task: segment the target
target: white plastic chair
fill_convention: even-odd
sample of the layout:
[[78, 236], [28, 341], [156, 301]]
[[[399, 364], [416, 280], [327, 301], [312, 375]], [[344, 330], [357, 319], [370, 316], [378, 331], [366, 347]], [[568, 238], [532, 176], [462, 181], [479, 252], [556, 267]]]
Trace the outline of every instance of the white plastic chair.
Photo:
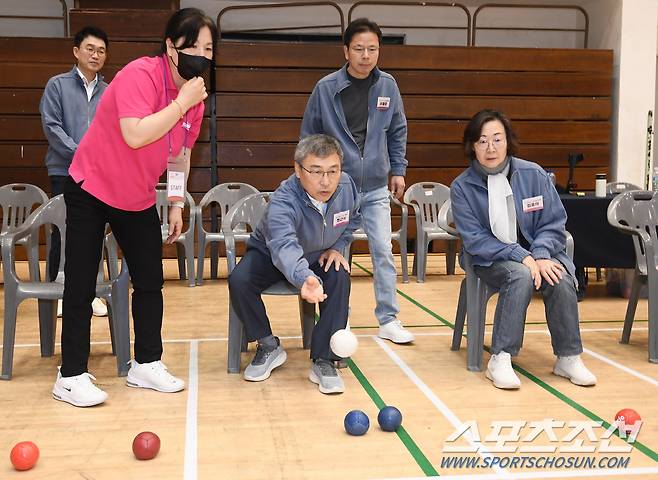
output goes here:
[[[221, 220], [225, 216], [229, 209], [238, 201], [246, 196], [260, 192], [254, 187], [244, 183], [224, 183], [214, 187], [206, 193], [197, 206], [194, 213], [196, 220], [198, 240], [198, 250], [196, 284], [201, 285], [203, 281], [203, 275], [206, 246], [214, 242], [224, 242], [224, 234], [220, 227], [220, 232], [206, 231], [203, 225], [203, 210], [215, 204], [219, 207]], [[249, 237], [248, 233], [239, 231], [240, 226], [236, 226], [236, 231], [234, 231], [234, 239], [237, 241], [246, 241]], [[217, 278], [217, 256], [213, 256], [211, 260], [211, 278]]]
[[416, 223], [416, 245], [412, 273], [416, 274], [417, 282], [424, 282], [426, 273], [427, 252], [430, 241], [435, 240], [446, 240], [448, 244], [448, 250], [446, 254], [446, 267], [448, 276], [454, 274], [455, 268], [456, 246], [458, 237], [441, 228], [438, 222], [438, 213], [443, 204], [450, 198], [450, 188], [442, 184], [433, 182], [420, 182], [410, 186], [404, 195], [404, 203], [414, 208]]
[[[1, 379], [11, 380], [18, 305], [27, 298], [38, 298], [41, 354], [45, 358], [54, 355], [56, 323], [56, 310], [57, 300], [63, 298], [66, 230], [66, 208], [63, 195], [58, 195], [34, 211], [20, 227], [0, 237], [0, 246], [2, 253], [4, 284], [4, 323]], [[38, 277], [31, 275], [30, 281], [24, 281], [18, 278], [15, 267], [15, 245], [23, 239], [38, 239], [40, 227], [57, 225], [61, 236], [61, 245], [59, 271], [55, 281], [40, 281]], [[113, 349], [117, 357], [117, 370], [119, 376], [125, 376], [129, 370], [130, 350], [128, 300], [129, 278], [126, 262], [122, 262], [121, 274], [109, 281], [97, 282], [95, 295], [107, 301]], [[28, 246], [38, 258], [38, 242], [31, 240]], [[116, 243], [109, 241], [105, 244], [110, 248]]]
[[[176, 241], [177, 255], [180, 280], [187, 279], [190, 287], [195, 286], [194, 249], [195, 215], [194, 216], [195, 204], [193, 197], [186, 190], [185, 195], [185, 203], [188, 213], [188, 229], [183, 232]], [[156, 206], [161, 222], [162, 241], [167, 240], [169, 227], [168, 220], [168, 212], [167, 185], [164, 183], [159, 183], [156, 187]], [[183, 217], [185, 220], [185, 212], [183, 212]]]
[[608, 208], [607, 215], [609, 223], [616, 228], [634, 235], [633, 240], [636, 256], [636, 267], [620, 343], [625, 344], [629, 343], [630, 336], [641, 288], [644, 284], [648, 284], [649, 336], [648, 343], [649, 359], [650, 363], [658, 363], [658, 192], [654, 192], [637, 190], [621, 193], [613, 199]]
[[[33, 211], [36, 208], [48, 202], [48, 197], [45, 192], [35, 185], [20, 183], [13, 183], [0, 187], [0, 205], [3, 213], [2, 220], [2, 224], [0, 228], [0, 235], [14, 231], [21, 226]], [[38, 249], [30, 248], [30, 241], [38, 241], [38, 238], [34, 239], [26, 238], [17, 243], [27, 248], [28, 262], [30, 275], [38, 279], [40, 275], [39, 268], [39, 264]], [[49, 251], [50, 236], [49, 232], [46, 232], [46, 247]], [[45, 271], [48, 272], [48, 266]]]

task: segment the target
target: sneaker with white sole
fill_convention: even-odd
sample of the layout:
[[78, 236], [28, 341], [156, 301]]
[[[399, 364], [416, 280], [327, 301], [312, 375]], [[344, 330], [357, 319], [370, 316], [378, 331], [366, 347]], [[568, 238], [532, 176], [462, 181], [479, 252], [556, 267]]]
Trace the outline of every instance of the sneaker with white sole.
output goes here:
[[404, 327], [399, 320], [394, 320], [383, 325], [380, 325], [378, 333], [378, 337], [389, 340], [397, 344], [403, 344], [413, 342], [415, 338], [413, 334], [406, 329]]
[[127, 375], [126, 384], [131, 387], [152, 389], [164, 393], [172, 393], [182, 391], [185, 387], [185, 382], [169, 373], [166, 366], [160, 361], [156, 361], [140, 364], [133, 359], [131, 362], [131, 367]]
[[77, 407], [88, 407], [104, 403], [108, 397], [107, 393], [97, 387], [91, 380], [97, 380], [94, 376], [86, 372], [76, 376], [66, 377], [62, 377], [58, 367], [57, 378], [52, 391], [53, 398], [60, 401], [66, 402]]
[[580, 386], [594, 386], [597, 382], [597, 377], [586, 368], [579, 354], [574, 356], [558, 357], [553, 369], [553, 373], [556, 375], [567, 378], [573, 383]]
[[264, 345], [258, 344], [255, 356], [245, 370], [243, 374], [243, 378], [248, 381], [256, 382], [263, 381], [270, 377], [272, 371], [276, 368], [284, 364], [287, 359], [287, 354], [281, 345], [279, 339], [275, 337], [278, 344], [276, 348], [269, 348]]
[[100, 298], [96, 297], [92, 302], [92, 307], [93, 315], [99, 317], [103, 317], [108, 315], [108, 311], [107, 307], [104, 302]]
[[501, 389], [518, 389], [521, 385], [520, 381], [513, 369], [511, 361], [511, 355], [506, 352], [501, 352], [498, 354], [492, 355], [489, 361], [485, 375], [488, 379], [493, 381], [494, 386]]
[[320, 392], [326, 394], [339, 393], [343, 393], [345, 389], [344, 383], [339, 373], [332, 362], [327, 360], [319, 359], [313, 363], [309, 376], [309, 380], [319, 386]]

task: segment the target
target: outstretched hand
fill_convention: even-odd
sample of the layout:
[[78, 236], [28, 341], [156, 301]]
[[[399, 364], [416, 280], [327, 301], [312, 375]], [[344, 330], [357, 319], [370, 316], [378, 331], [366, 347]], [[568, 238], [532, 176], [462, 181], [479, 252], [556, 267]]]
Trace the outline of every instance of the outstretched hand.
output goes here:
[[313, 275], [309, 275], [302, 286], [300, 293], [303, 299], [310, 303], [318, 303], [324, 301], [327, 297], [323, 290], [323, 286], [322, 285], [317, 277]]

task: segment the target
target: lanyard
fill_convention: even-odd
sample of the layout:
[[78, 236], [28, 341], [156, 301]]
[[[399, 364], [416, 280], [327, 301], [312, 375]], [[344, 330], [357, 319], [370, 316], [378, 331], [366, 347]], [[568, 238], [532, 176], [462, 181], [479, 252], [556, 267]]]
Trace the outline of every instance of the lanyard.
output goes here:
[[[165, 98], [165, 107], [169, 106], [169, 101], [168, 90], [167, 85], [166, 76], [165, 53], [161, 58], [163, 65], [163, 82]], [[184, 153], [186, 153], [187, 143], [189, 130], [191, 126], [187, 121], [187, 112], [185, 112], [182, 127], [185, 131], [183, 145]], [[167, 134], [168, 141], [169, 157], [171, 157], [172, 153], [171, 128]]]

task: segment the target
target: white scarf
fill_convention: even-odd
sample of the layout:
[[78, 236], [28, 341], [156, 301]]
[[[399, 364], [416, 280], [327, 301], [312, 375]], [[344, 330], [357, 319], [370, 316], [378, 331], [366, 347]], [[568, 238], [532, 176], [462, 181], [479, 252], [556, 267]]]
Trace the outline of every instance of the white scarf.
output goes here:
[[500, 173], [487, 175], [488, 201], [488, 208], [492, 233], [503, 243], [510, 244], [517, 242], [517, 229], [516, 214], [513, 193], [507, 177], [509, 172], [510, 167], [509, 162], [505, 169]]

